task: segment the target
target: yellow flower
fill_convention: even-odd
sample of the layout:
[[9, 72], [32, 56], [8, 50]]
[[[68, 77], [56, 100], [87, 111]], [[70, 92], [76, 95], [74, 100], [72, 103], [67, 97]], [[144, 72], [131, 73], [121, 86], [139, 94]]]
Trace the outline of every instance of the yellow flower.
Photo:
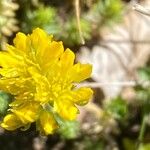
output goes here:
[[1, 74], [0, 83], [0, 89], [10, 93], [14, 96], [14, 101], [10, 105], [9, 114], [5, 116], [3, 121], [1, 124], [2, 127], [8, 130], [13, 130], [17, 128], [24, 127], [31, 123], [36, 122], [38, 130], [42, 133], [47, 135], [53, 133], [54, 131], [59, 125], [57, 125], [57, 119], [54, 117], [56, 113], [61, 119], [71, 120], [75, 119], [79, 111], [75, 105], [83, 105], [87, 103], [93, 93], [91, 89], [86, 87], [77, 89], [75, 87], [75, 83], [80, 82], [90, 77], [92, 69], [91, 65], [87, 64], [74, 63], [75, 56], [73, 52], [69, 49], [64, 50], [63, 43], [61, 42], [57, 42], [52, 40], [52, 36], [50, 36], [40, 29], [36, 28], [31, 35], [26, 35], [22, 33], [18, 33], [14, 41], [14, 46], [7, 45], [7, 51], [0, 51], [0, 76]]

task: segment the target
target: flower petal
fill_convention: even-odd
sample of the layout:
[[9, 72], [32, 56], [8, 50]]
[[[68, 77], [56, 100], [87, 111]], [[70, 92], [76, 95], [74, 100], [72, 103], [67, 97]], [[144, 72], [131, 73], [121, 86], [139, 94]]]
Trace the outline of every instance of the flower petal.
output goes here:
[[63, 73], [65, 69], [65, 72], [67, 70], [72, 66], [73, 66], [74, 61], [75, 57], [74, 53], [69, 49], [66, 49], [65, 51], [60, 58], [60, 64], [61, 62]]
[[56, 122], [53, 116], [50, 112], [46, 111], [42, 111], [40, 114], [40, 118], [39, 119], [40, 125], [39, 130], [40, 128], [41, 132], [43, 132], [44, 135], [52, 134], [57, 127], [58, 127]]
[[19, 76], [21, 72], [21, 70], [17, 68], [13, 67], [15, 68], [0, 68], [0, 75], [6, 78], [14, 78]]
[[11, 130], [9, 131], [14, 130], [21, 127], [22, 125], [23, 127], [23, 124], [15, 114], [9, 114], [5, 116], [2, 123], [1, 122], [1, 127], [5, 128], [7, 130]]
[[92, 70], [92, 66], [88, 64], [83, 64], [77, 63], [79, 64], [75, 64], [71, 69], [69, 73], [69, 75], [72, 80], [72, 81], [77, 82], [83, 81], [84, 80], [90, 77]]
[[30, 44], [27, 46], [31, 46], [36, 52], [39, 52], [39, 50], [42, 50], [44, 45], [50, 43], [52, 38], [50, 38], [50, 36], [45, 32], [43, 32], [45, 31], [39, 28], [37, 28], [33, 30], [32, 34], [27, 36], [27, 40], [29, 40], [26, 42], [30, 42], [26, 44]]
[[20, 60], [18, 60], [12, 56], [7, 52], [3, 51], [0, 51], [0, 67], [6, 68], [11, 67], [21, 66], [20, 65]]
[[70, 101], [65, 99], [65, 96], [64, 99], [62, 98], [56, 101], [54, 101], [54, 111], [56, 111], [63, 119], [70, 120], [74, 120], [76, 117], [79, 111], [78, 110], [76, 106]]
[[41, 65], [44, 70], [46, 69], [44, 68], [48, 68], [50, 64], [51, 65], [54, 61], [55, 63], [60, 57], [64, 51], [63, 43], [61, 42], [57, 42], [53, 41], [48, 45], [47, 46], [41, 55], [40, 54], [41, 60]]
[[39, 104], [34, 102], [27, 102], [29, 103], [24, 103], [24, 104], [16, 108], [10, 110], [23, 122], [21, 123], [26, 124], [31, 123], [35, 121], [36, 121], [37, 118], [39, 114], [38, 113], [40, 109], [41, 109]]
[[42, 103], [48, 102], [50, 99], [50, 98], [49, 94], [51, 90], [50, 91], [50, 86], [48, 81], [46, 77], [41, 75], [35, 68], [30, 67], [28, 70], [32, 77], [35, 82], [36, 89], [35, 96], [35, 101], [38, 101]]
[[79, 105], [85, 105], [89, 100], [92, 96], [93, 94], [93, 92], [91, 88], [87, 88], [83, 87], [74, 91], [72, 91], [72, 98], [73, 102]]
[[27, 51], [26, 42], [27, 36], [24, 34], [20, 32], [16, 34], [16, 36], [13, 41], [15, 47], [20, 51], [22, 51], [26, 53], [29, 51]]

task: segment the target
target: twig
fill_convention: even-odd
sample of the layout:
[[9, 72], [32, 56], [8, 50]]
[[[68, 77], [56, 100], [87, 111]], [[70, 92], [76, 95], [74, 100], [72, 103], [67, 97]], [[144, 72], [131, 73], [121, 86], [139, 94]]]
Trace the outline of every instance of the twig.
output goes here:
[[80, 23], [80, 11], [79, 0], [74, 0], [75, 7], [76, 15], [77, 24], [78, 28], [79, 34], [81, 41], [82, 44], [85, 44], [85, 40], [84, 40], [82, 31]]
[[145, 87], [150, 86], [150, 81], [143, 81], [139, 82], [135, 81], [127, 81], [119, 82], [115, 81], [113, 82], [87, 82], [81, 83], [77, 85], [79, 87], [86, 86], [94, 88], [106, 86], [114, 86], [129, 87], [133, 87], [139, 84], [145, 86]]
[[99, 43], [103, 44], [112, 43], [119, 44], [123, 44], [121, 43], [126, 44], [130, 43], [137, 44], [150, 44], [150, 40], [119, 40], [121, 39], [117, 40], [112, 39], [108, 40], [103, 40]]
[[150, 16], [150, 9], [148, 9], [138, 4], [134, 4], [133, 7], [133, 9], [140, 13], [144, 15]]

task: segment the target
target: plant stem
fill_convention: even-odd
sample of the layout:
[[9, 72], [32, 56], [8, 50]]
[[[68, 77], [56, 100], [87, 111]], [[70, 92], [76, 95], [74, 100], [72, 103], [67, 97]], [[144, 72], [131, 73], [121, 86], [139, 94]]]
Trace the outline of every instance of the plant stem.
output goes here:
[[80, 1], [81, 0], [75, 0], [74, 3], [75, 5], [76, 17], [78, 29], [81, 42], [84, 46], [85, 42], [85, 39], [84, 41], [83, 33], [81, 28], [80, 19], [80, 3], [79, 5]]
[[138, 139], [141, 143], [143, 141], [144, 133], [145, 133], [146, 125], [147, 116], [148, 115], [144, 114], [141, 127]]

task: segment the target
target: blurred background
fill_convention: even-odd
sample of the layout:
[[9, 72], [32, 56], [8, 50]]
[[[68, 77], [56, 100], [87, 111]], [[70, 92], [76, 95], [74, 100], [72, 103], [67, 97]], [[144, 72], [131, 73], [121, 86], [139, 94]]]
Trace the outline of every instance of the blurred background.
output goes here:
[[[68, 47], [76, 53], [76, 60], [85, 63], [91, 63], [93, 66], [93, 72], [91, 78], [82, 84], [92, 87], [94, 91], [93, 99], [82, 109], [78, 117], [77, 121], [72, 121], [64, 122], [63, 126], [53, 135], [45, 137], [41, 136], [36, 132], [34, 123], [28, 131], [19, 131], [8, 132], [0, 128], [0, 150], [150, 150], [150, 89], [150, 17], [133, 10], [133, 4], [137, 3], [150, 10], [150, 0], [62, 0], [0, 0], [0, 49], [5, 51], [5, 43], [12, 44], [13, 39], [18, 31], [26, 33], [31, 33], [34, 28], [39, 27], [43, 29], [50, 34], [54, 34], [54, 40], [63, 41], [66, 49]], [[1, 91], [0, 94], [0, 113], [2, 117], [8, 106], [11, 96]]]

